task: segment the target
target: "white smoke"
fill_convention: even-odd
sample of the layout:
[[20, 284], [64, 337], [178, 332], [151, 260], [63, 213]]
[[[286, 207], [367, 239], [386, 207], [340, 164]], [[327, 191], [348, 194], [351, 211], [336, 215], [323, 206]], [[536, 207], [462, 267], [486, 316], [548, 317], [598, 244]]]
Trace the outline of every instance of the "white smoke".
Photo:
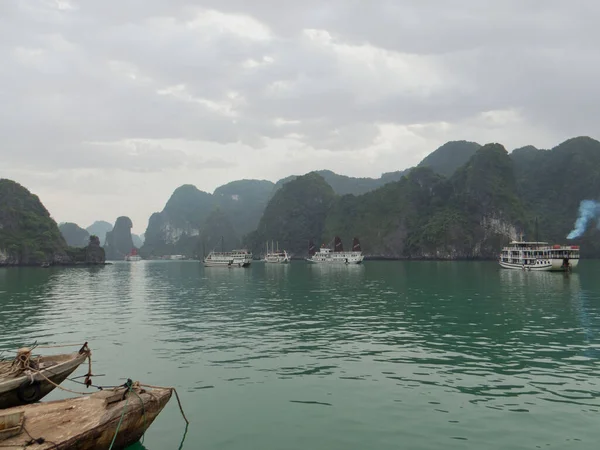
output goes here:
[[574, 239], [580, 237], [585, 232], [590, 221], [594, 220], [594, 219], [598, 221], [597, 226], [600, 230], [600, 202], [593, 200], [584, 200], [580, 202], [579, 215], [575, 223], [574, 228], [568, 235], [566, 239]]

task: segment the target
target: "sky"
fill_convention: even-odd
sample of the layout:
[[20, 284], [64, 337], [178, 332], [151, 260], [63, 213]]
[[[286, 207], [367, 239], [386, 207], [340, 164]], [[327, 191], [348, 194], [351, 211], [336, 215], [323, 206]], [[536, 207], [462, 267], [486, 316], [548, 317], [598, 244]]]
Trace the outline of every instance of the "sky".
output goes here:
[[593, 0], [425, 0], [413, 1], [391, 0], [198, 0], [30, 0], [26, 2], [0, 1], [0, 177], [13, 179], [37, 194], [57, 222], [73, 221], [84, 228], [96, 220], [113, 221], [122, 214], [132, 218], [134, 233], [144, 233], [150, 214], [161, 210], [175, 188], [188, 183], [208, 192], [234, 179], [276, 179], [326, 168], [345, 175], [378, 177], [381, 173], [410, 167], [448, 140], [499, 142], [509, 150], [529, 144], [548, 149], [573, 136], [600, 137], [597, 122], [600, 111], [600, 26], [600, 2]]

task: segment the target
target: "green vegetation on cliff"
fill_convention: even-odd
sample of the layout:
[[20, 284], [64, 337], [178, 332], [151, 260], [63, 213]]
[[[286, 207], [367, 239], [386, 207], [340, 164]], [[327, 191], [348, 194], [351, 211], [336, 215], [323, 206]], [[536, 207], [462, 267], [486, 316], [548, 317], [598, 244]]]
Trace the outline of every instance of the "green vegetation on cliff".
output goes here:
[[258, 226], [257, 230], [246, 237], [245, 241], [254, 252], [259, 253], [263, 249], [265, 241], [279, 241], [279, 247], [299, 256], [305, 255], [308, 243], [311, 238], [317, 242], [322, 239], [326, 216], [336, 198], [333, 190], [319, 174], [313, 172], [295, 179], [283, 185], [275, 194], [268, 204]]
[[248, 233], [255, 230], [267, 204], [272, 195], [274, 185], [272, 182], [263, 180], [239, 180], [224, 185], [216, 189], [213, 195], [216, 203], [220, 209], [228, 218], [232, 225], [236, 235], [236, 240]]
[[89, 239], [90, 235], [86, 230], [80, 227], [74, 223], [66, 222], [68, 223], [62, 223], [58, 226], [61, 233], [67, 244], [67, 245], [75, 247], [82, 247], [88, 244]]
[[[221, 221], [226, 219], [228, 224], [224, 234], [228, 234], [228, 247], [233, 242], [238, 243], [242, 235], [256, 229], [259, 220], [273, 191], [273, 183], [261, 180], [239, 180], [220, 187], [212, 194], [201, 191], [191, 185], [183, 185], [174, 191], [162, 212], [153, 214], [150, 218], [141, 252], [145, 257], [172, 254], [196, 255], [202, 244], [202, 235], [213, 235], [215, 218], [219, 216]], [[219, 214], [213, 215], [218, 210]]]
[[524, 210], [517, 196], [512, 162], [505, 149], [499, 144], [489, 144], [478, 150], [464, 166], [457, 170], [449, 180], [425, 167], [415, 168], [403, 179], [361, 196], [345, 196], [338, 199], [327, 216], [326, 235], [340, 235], [344, 241], [349, 242], [354, 235], [360, 238], [363, 250], [368, 254], [391, 257], [436, 258], [460, 258], [491, 257], [496, 254], [500, 243], [508, 241], [510, 236], [514, 236], [516, 227], [525, 225]]
[[199, 242], [200, 228], [214, 207], [214, 201], [212, 195], [199, 190], [194, 185], [182, 185], [173, 192], [162, 212], [151, 215], [145, 234], [145, 240], [140, 252], [144, 257], [180, 254], [191, 256], [196, 253]]
[[[600, 257], [600, 231], [593, 224], [581, 238], [571, 241], [566, 241], [566, 236], [571, 230], [578, 215], [578, 209], [581, 201], [588, 199], [598, 200], [600, 196], [600, 142], [588, 137], [578, 137], [567, 140], [551, 150], [540, 150], [530, 147], [515, 150], [511, 155], [516, 167], [516, 176], [520, 195], [529, 211], [530, 221], [537, 216], [539, 224], [539, 239], [546, 241], [581, 245], [582, 256], [593, 257]], [[528, 238], [533, 240], [536, 236], [530, 232]]]
[[61, 262], [67, 259], [65, 251], [67, 246], [59, 230], [57, 225], [41, 202], [38, 197], [16, 182], [5, 179], [0, 179], [0, 264], [16, 265], [21, 264], [39, 264], [45, 262]]
[[[198, 254], [202, 238], [213, 239], [215, 218], [220, 217], [228, 241], [235, 242], [244, 234], [244, 242], [255, 252], [261, 252], [266, 240], [274, 240], [297, 256], [304, 256], [308, 239], [327, 244], [336, 235], [341, 236], [347, 247], [354, 236], [359, 237], [366, 254], [394, 257], [429, 258], [494, 258], [503, 244], [523, 231], [527, 239], [536, 239], [533, 224], [538, 219], [540, 239], [563, 244], [577, 217], [580, 201], [587, 199], [597, 199], [600, 192], [600, 143], [590, 138], [581, 137], [568, 140], [551, 150], [539, 150], [531, 146], [516, 149], [510, 156], [500, 144], [481, 145], [466, 141], [448, 142], [429, 155], [415, 168], [383, 174], [380, 178], [352, 178], [324, 170], [300, 177], [293, 176], [282, 179], [275, 185], [267, 181], [241, 180], [219, 187], [212, 196], [188, 185], [177, 189], [161, 213], [154, 214], [150, 219], [143, 249], [146, 254]], [[593, 226], [573, 244], [582, 244], [582, 255], [600, 257], [600, 231]], [[312, 204], [313, 188], [323, 194], [325, 209]]]
[[200, 237], [201, 245], [199, 256], [207, 255], [211, 251], [230, 251], [240, 247], [240, 241], [236, 232], [230, 220], [228, 215], [219, 208], [214, 210], [206, 220]]
[[98, 236], [90, 235], [85, 247], [69, 247], [66, 251], [71, 263], [74, 264], [80, 264], [91, 265], [104, 264], [106, 259], [105, 254], [105, 250], [100, 246], [100, 242]]

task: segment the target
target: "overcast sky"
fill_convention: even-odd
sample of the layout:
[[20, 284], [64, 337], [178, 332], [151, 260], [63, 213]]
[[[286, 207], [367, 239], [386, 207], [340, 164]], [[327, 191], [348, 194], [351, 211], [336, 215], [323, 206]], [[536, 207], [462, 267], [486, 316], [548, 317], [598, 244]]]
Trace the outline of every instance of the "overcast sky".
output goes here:
[[503, 143], [509, 150], [529, 144], [546, 149], [578, 134], [599, 138], [600, 84], [600, 2], [593, 0], [418, 0], [252, 0], [46, 0], [0, 1], [0, 8], [0, 177], [15, 179], [38, 195], [57, 221], [74, 221], [85, 228], [95, 220], [114, 221], [119, 214], [132, 217], [135, 232], [144, 233], [150, 213], [161, 210], [175, 187], [188, 182], [209, 193], [226, 182], [241, 178], [276, 179], [321, 168], [353, 176], [374, 176], [412, 166], [444, 142], [457, 139]]

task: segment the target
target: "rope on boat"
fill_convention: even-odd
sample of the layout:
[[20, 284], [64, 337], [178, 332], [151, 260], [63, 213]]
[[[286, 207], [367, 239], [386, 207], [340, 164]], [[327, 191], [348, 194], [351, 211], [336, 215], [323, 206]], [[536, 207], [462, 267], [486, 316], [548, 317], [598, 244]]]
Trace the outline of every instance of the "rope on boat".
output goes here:
[[170, 387], [156, 386], [144, 384], [139, 384], [140, 386], [145, 387], [157, 389], [168, 389], [172, 390], [175, 394], [176, 398], [177, 399], [180, 411], [187, 425], [190, 423], [185, 414], [178, 394], [176, 389], [174, 387]]
[[[86, 354], [88, 359], [88, 371], [85, 382], [86, 386], [91, 385], [92, 367], [91, 352], [86, 341], [83, 345], [81, 343], [73, 344], [69, 344], [58, 346], [38, 346], [36, 341], [33, 347], [23, 347], [18, 349], [16, 357], [12, 361], [8, 368], [2, 368], [0, 365], [0, 375], [8, 375], [8, 376], [31, 370], [36, 371], [37, 369], [32, 366], [32, 359], [35, 363], [35, 356], [31, 355], [34, 348], [50, 348], [61, 347], [80, 346], [79, 354]], [[40, 365], [41, 356], [37, 355], [37, 367], [41, 366]]]
[[[54, 382], [45, 375], [43, 374], [41, 370], [33, 367], [29, 364], [29, 357], [30, 353], [28, 353], [27, 360], [27, 364], [25, 368], [29, 373], [27, 374], [31, 377], [31, 381], [33, 384], [33, 374], [38, 374], [54, 387], [64, 391], [78, 395], [88, 395], [88, 392], [80, 392], [71, 390], [60, 385]], [[80, 353], [87, 353], [88, 365], [88, 372], [85, 376], [85, 381], [83, 384], [87, 387], [91, 386], [92, 367], [91, 350], [87, 347], [87, 342], [80, 348]], [[54, 375], [57, 375], [50, 370], [44, 369]], [[39, 361], [38, 366], [39, 368]]]
[[128, 405], [129, 400], [129, 396], [126, 395], [133, 392], [139, 400], [142, 408], [142, 413], [144, 421], [144, 432], [141, 437], [141, 443], [143, 443], [144, 435], [147, 427], [146, 426], [147, 422], [145, 408], [144, 403], [140, 395], [133, 389], [142, 386], [137, 382], [133, 382], [129, 378], [126, 383], [121, 386], [128, 389], [124, 396], [126, 396], [126, 401], [119, 421], [112, 440], [108, 450], [112, 450], [114, 444], [123, 421], [124, 416]]
[[[112, 450], [113, 446], [115, 442], [119, 431], [122, 424], [127, 407], [129, 401], [129, 397], [127, 396], [125, 404], [119, 421], [112, 440], [108, 450]], [[131, 380], [127, 380], [129, 381], [125, 384], [128, 385], [128, 389], [127, 393], [131, 392], [133, 384], [132, 384]]]
[[[22, 430], [27, 434], [30, 439], [31, 440], [25, 443], [20, 448], [25, 449], [34, 444], [41, 445], [45, 443], [51, 444], [52, 446], [47, 448], [47, 450], [50, 450], [58, 448], [58, 446], [55, 442], [47, 440], [43, 437], [35, 438], [32, 436], [25, 426], [22, 426]], [[4, 444], [0, 444], [0, 448], [11, 448], [13, 449], [19, 446], [11, 444], [8, 445]]]
[[[135, 390], [130, 390], [130, 392], [133, 392], [140, 401], [142, 408], [143, 417], [144, 421], [144, 434], [142, 434], [140, 443], [143, 444], [144, 440], [145, 432], [147, 430], [146, 421], [146, 416], [144, 403], [142, 399], [139, 395]], [[139, 383], [136, 384], [139, 385]]]
[[[182, 404], [176, 388], [172, 387], [166, 387], [137, 383], [135, 384], [141, 387], [147, 387], [153, 389], [168, 389], [175, 393], [179, 408], [183, 418], [188, 425], [190, 423], [186, 416], [182, 406]], [[38, 370], [33, 371], [37, 373], [43, 377], [47, 381], [54, 386], [64, 391], [72, 393], [78, 395], [88, 395], [88, 392], [80, 392], [71, 390], [63, 387], [55, 383]], [[130, 379], [126, 384], [121, 386], [113, 386], [107, 387], [89, 385], [101, 390], [108, 388], [127, 387], [130, 382]], [[87, 385], [88, 387], [87, 383], [77, 382], [83, 384]], [[75, 380], [69, 380], [76, 382]], [[143, 401], [142, 406], [143, 408]], [[145, 412], [144, 415], [145, 418]]]
[[44, 375], [41, 371], [37, 370], [31, 369], [42, 377], [56, 388], [58, 388], [64, 391], [72, 393], [78, 395], [87, 395], [90, 393], [88, 392], [79, 392], [71, 390], [67, 388], [63, 387], [58, 384], [54, 382]]

